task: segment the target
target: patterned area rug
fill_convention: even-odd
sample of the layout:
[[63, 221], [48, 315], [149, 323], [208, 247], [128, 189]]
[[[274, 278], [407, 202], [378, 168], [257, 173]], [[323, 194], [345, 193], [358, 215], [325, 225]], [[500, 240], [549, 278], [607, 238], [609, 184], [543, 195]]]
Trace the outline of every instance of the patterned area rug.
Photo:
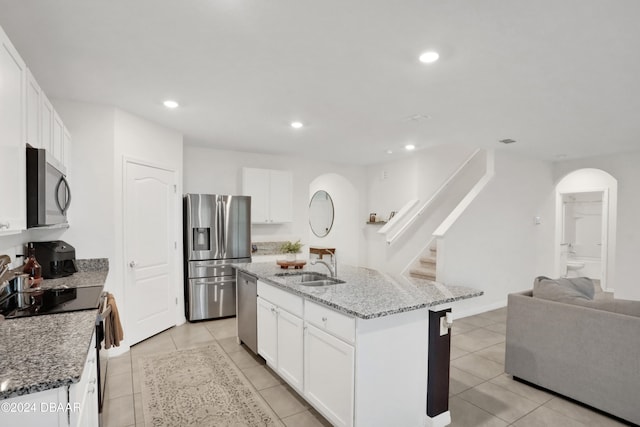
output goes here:
[[283, 426], [278, 418], [216, 342], [209, 346], [144, 357], [140, 359], [143, 410], [146, 426], [162, 427], [191, 426], [206, 427], [210, 426], [225, 427]]

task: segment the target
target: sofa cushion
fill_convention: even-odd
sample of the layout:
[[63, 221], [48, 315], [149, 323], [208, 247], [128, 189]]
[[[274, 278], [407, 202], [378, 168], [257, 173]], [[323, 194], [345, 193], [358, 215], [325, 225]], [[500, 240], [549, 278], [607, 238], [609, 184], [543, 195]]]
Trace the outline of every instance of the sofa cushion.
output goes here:
[[551, 279], [547, 277], [541, 276], [534, 279], [533, 296], [535, 297], [559, 302], [570, 303], [589, 301], [593, 300], [595, 292], [593, 283], [591, 279], [585, 277], [577, 278], [569, 278]]

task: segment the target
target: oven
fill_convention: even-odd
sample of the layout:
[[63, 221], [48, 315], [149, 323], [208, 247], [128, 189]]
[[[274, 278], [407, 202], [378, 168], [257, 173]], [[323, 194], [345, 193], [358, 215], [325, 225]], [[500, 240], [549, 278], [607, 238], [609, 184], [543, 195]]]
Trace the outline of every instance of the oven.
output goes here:
[[102, 425], [102, 416], [106, 382], [106, 378], [108, 363], [108, 357], [107, 350], [105, 347], [105, 322], [108, 318], [111, 312], [111, 306], [107, 304], [107, 294], [105, 291], [101, 296], [98, 314], [96, 320], [96, 365], [98, 370], [97, 375], [98, 404], [99, 420], [99, 424]]

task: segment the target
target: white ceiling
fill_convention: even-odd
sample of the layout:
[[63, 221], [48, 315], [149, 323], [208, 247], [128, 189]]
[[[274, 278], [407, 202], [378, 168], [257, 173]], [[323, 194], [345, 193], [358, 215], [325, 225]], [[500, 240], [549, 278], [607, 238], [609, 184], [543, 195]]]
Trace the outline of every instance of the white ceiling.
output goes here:
[[[50, 97], [111, 104], [182, 132], [187, 143], [244, 151], [293, 154], [355, 164], [366, 164], [389, 160], [405, 154], [385, 154], [387, 148], [399, 152], [408, 141], [420, 148], [447, 143], [495, 147], [549, 160], [587, 156], [640, 149], [640, 3], [636, 0], [419, 0], [53, 0], [0, 0], [0, 23]], [[429, 65], [418, 63], [417, 56], [429, 48], [440, 52], [440, 61]], [[161, 106], [163, 99], [176, 99], [182, 106], [173, 112]], [[430, 116], [429, 120], [411, 121], [406, 118], [418, 113]], [[295, 119], [308, 125], [299, 131], [288, 126]], [[518, 143], [502, 147], [498, 139], [515, 138]]]

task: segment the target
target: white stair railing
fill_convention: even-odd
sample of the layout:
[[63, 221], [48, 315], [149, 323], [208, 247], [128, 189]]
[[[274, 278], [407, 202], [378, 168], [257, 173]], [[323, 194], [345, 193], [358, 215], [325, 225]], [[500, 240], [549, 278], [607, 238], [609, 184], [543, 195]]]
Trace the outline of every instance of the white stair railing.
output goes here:
[[[389, 246], [408, 229], [432, 204], [451, 184], [455, 179], [478, 154], [483, 151], [480, 149], [476, 149], [447, 179], [423, 205], [390, 236], [386, 237], [386, 242]], [[400, 224], [400, 217], [398, 221], [390, 222], [385, 225], [389, 226], [378, 231], [381, 233], [387, 233], [396, 224]]]
[[404, 218], [409, 214], [412, 209], [419, 201], [419, 199], [412, 199], [405, 204], [387, 223], [378, 230], [378, 233], [382, 234], [386, 234], [390, 230], [396, 226], [394, 225], [401, 223]]
[[478, 195], [481, 193], [484, 188], [492, 179], [495, 173], [494, 159], [495, 159], [493, 150], [487, 152], [487, 165], [485, 173], [482, 177], [467, 194], [434, 232], [433, 236], [437, 238], [442, 238], [449, 229], [457, 220]]

